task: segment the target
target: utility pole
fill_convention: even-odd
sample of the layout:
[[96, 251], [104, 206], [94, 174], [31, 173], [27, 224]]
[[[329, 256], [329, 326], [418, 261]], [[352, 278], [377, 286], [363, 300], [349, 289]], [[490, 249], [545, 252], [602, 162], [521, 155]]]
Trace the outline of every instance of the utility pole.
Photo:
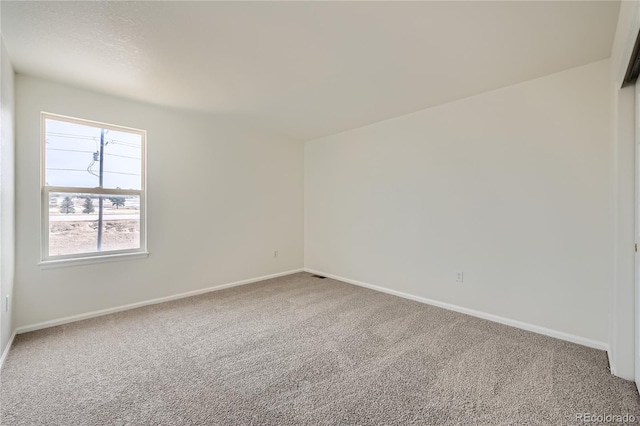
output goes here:
[[[103, 188], [104, 156], [104, 145], [105, 147], [104, 136], [105, 130], [101, 129], [100, 145], [99, 158], [99, 188]], [[98, 226], [97, 251], [101, 251], [102, 242], [103, 224], [103, 194], [100, 194], [99, 199]]]

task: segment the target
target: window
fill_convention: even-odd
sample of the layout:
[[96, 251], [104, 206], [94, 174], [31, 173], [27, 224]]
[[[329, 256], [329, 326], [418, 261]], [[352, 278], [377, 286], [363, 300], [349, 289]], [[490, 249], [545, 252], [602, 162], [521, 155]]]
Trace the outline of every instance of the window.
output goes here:
[[42, 261], [52, 261], [146, 252], [145, 223], [145, 151], [146, 135], [145, 131], [50, 114], [42, 113]]

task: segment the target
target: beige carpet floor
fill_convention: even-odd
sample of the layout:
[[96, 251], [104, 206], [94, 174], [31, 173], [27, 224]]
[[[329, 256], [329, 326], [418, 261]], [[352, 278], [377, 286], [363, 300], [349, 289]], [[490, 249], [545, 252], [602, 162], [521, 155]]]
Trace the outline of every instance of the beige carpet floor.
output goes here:
[[633, 384], [610, 375], [604, 352], [335, 281], [302, 273], [34, 332], [18, 335], [0, 376], [1, 425], [397, 425], [414, 424], [447, 425], [554, 425], [575, 423], [575, 413], [640, 415], [640, 400]]

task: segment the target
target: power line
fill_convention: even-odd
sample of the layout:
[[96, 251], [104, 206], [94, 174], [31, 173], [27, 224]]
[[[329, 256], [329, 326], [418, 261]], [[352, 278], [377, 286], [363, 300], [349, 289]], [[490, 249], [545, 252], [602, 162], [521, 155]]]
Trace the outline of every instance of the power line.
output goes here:
[[[58, 171], [66, 171], [81, 172], [85, 172], [88, 170], [84, 169], [78, 169], [58, 168], [48, 168], [45, 170]], [[125, 175], [137, 176], [141, 176], [140, 174], [130, 173], [111, 171], [104, 171], [104, 173], [116, 174]]]
[[139, 145], [135, 143], [122, 141], [116, 140], [110, 140], [109, 143], [112, 143], [118, 145], [122, 145], [122, 146], [134, 148], [139, 149], [141, 148], [140, 145]]
[[46, 170], [57, 171], [79, 171], [84, 172], [87, 170], [78, 169], [60, 168], [51, 168], [47, 167]]
[[[77, 150], [72, 149], [52, 148], [47, 148], [47, 150], [56, 151], [74, 152], [83, 153], [88, 153], [93, 154], [94, 152], [95, 151]], [[127, 156], [118, 154], [106, 153], [105, 154], [105, 155], [118, 157], [130, 159], [141, 160], [141, 158], [137, 157]]]
[[70, 149], [56, 148], [52, 148], [48, 147], [47, 150], [48, 151], [61, 151], [70, 152], [89, 153], [93, 154], [93, 151], [79, 150]]
[[130, 159], [141, 160], [141, 158], [128, 156], [120, 155], [119, 154], [105, 153], [105, 155], [112, 156], [113, 156]]
[[104, 171], [104, 173], [118, 174], [122, 175], [139, 176], [137, 177], [141, 176], [140, 174], [130, 173], [120, 172], [110, 171]]
[[72, 139], [93, 140], [97, 139], [95, 138], [97, 137], [87, 136], [77, 135], [61, 133], [51, 132], [47, 132], [47, 136], [60, 137]]
[[[98, 141], [98, 137], [90, 136], [77, 135], [64, 133], [54, 132], [47, 132], [47, 135], [51, 136], [72, 139], [76, 139], [85, 140]], [[139, 149], [140, 145], [133, 142], [124, 141], [116, 139], [108, 139], [107, 143], [112, 143], [120, 145]]]
[[87, 172], [94, 176], [99, 178], [99, 175], [94, 172], [92, 168], [95, 163], [95, 160], [92, 160], [90, 164], [89, 164], [87, 168]]

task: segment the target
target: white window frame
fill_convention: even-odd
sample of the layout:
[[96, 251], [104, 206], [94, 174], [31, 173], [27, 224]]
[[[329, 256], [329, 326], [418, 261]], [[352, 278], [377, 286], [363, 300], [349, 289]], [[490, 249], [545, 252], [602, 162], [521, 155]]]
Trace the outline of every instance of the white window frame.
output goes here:
[[[146, 131], [139, 129], [88, 120], [45, 112], [41, 112], [41, 156], [40, 160], [41, 168], [41, 265], [58, 264], [94, 263], [101, 261], [111, 261], [126, 258], [147, 256], [146, 223]], [[46, 186], [46, 123], [47, 119], [61, 121], [103, 129], [137, 134], [141, 136], [141, 190], [128, 190], [92, 187]], [[52, 256], [49, 255], [49, 196], [51, 192], [76, 194], [81, 193], [104, 195], [138, 195], [140, 199], [140, 247], [133, 249], [102, 251]]]

